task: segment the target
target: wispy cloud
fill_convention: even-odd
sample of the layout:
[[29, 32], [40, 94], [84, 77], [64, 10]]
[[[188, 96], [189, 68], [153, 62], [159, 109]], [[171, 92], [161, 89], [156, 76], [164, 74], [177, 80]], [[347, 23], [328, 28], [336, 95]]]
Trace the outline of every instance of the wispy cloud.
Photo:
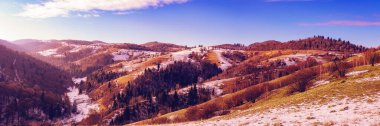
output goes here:
[[[178, 4], [187, 2], [190, 0], [49, 0], [43, 3], [35, 4], [28, 4], [23, 7], [23, 12], [17, 14], [20, 16], [34, 18], [40, 18], [63, 17], [67, 17], [75, 13], [81, 13], [81, 15], [89, 15], [97, 17], [97, 14], [92, 14], [92, 11], [96, 10], [105, 11], [112, 11], [125, 12], [133, 10], [143, 9], [153, 7], [160, 7], [171, 4]], [[84, 16], [87, 17], [89, 16]]]
[[309, 2], [314, 0], [265, 0], [265, 2]]
[[334, 21], [321, 22], [311, 23], [300, 23], [297, 25], [304, 26], [380, 26], [380, 21], [358, 21], [342, 20], [338, 20]]
[[115, 12], [112, 14], [119, 15], [127, 15], [135, 13], [135, 11], [117, 11], [119, 12]]

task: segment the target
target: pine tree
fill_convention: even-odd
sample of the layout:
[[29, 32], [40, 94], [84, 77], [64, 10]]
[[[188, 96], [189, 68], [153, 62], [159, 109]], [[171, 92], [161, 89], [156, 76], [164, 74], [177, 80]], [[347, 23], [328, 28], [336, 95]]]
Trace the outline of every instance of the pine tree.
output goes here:
[[43, 104], [45, 100], [45, 92], [44, 90], [41, 94], [40, 99]]
[[111, 82], [109, 82], [108, 85], [109, 92], [111, 92], [112, 91], [111, 86], [112, 88]]
[[173, 98], [172, 107], [171, 105], [172, 111], [173, 111], [177, 110], [179, 103], [179, 97], [177, 91], [175, 91]]
[[74, 113], [78, 112], [77, 111], [77, 102], [75, 100], [74, 103], [73, 103], [71, 112]]
[[118, 106], [117, 102], [115, 101], [117, 100], [114, 100], [112, 106], [113, 109], [116, 109]]
[[79, 94], [82, 94], [83, 92], [82, 88], [79, 88]]
[[194, 105], [198, 103], [198, 93], [197, 89], [196, 84], [194, 84], [189, 91], [188, 96], [188, 105]]

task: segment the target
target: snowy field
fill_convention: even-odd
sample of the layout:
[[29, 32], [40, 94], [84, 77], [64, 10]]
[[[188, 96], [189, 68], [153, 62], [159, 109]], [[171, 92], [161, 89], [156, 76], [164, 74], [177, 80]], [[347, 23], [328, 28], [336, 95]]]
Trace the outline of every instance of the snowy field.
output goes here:
[[324, 85], [328, 84], [331, 82], [327, 80], [318, 80], [320, 81], [316, 81], [313, 85], [312, 88], [318, 87]]
[[355, 76], [366, 73], [370, 70], [363, 70], [361, 71], [353, 71], [346, 74], [346, 76]]

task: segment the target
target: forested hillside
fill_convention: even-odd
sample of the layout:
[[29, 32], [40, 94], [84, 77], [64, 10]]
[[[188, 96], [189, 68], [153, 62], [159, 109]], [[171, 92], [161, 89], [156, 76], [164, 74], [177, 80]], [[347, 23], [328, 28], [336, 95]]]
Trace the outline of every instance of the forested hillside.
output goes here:
[[[149, 68], [145, 70], [144, 74], [136, 78], [133, 82], [129, 82], [127, 86], [122, 93], [114, 94], [113, 99], [112, 109], [123, 108], [123, 113], [117, 116], [115, 119], [111, 120], [111, 124], [123, 124], [150, 118], [155, 116], [158, 114], [163, 114], [183, 108], [201, 103], [210, 99], [210, 94], [213, 90], [199, 89], [196, 87], [196, 83], [200, 83], [201, 81], [206, 80], [216, 75], [222, 71], [214, 64], [204, 61], [198, 64], [199, 63], [184, 62], [180, 61], [169, 65], [165, 68], [161, 68], [159, 67], [151, 69]], [[178, 94], [177, 89], [181, 87], [186, 87], [194, 83], [188, 94]]]
[[1, 97], [0, 104], [0, 125], [8, 125], [12, 124], [21, 125], [25, 125], [32, 121], [37, 121], [41, 122], [55, 120], [53, 119], [61, 118], [70, 113], [70, 107], [71, 107], [64, 94], [67, 92], [67, 88], [73, 84], [67, 73], [48, 64], [35, 59], [23, 53], [16, 52], [6, 48], [4, 46], [0, 46], [0, 99]]

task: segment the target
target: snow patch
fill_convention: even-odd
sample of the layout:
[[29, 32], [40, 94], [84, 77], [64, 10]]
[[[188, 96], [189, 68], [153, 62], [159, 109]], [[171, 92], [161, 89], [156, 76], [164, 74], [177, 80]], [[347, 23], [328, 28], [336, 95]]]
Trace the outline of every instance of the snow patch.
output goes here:
[[370, 70], [363, 70], [361, 71], [353, 71], [346, 74], [346, 76], [356, 76], [367, 72]]
[[38, 52], [37, 53], [41, 55], [46, 57], [47, 56], [51, 56], [57, 54], [57, 50], [59, 49], [49, 49], [47, 50], [46, 50]]
[[331, 81], [324, 80], [320, 80], [314, 83], [312, 88], [317, 87], [331, 83], [329, 82]]
[[87, 77], [82, 77], [84, 78], [72, 78], [72, 79], [75, 85], [76, 84], [80, 84], [80, 82], [83, 82], [81, 81], [86, 82], [87, 81]]
[[368, 82], [380, 81], [380, 76], [377, 76], [373, 77], [369, 77], [355, 80], [355, 82], [359, 83]]

